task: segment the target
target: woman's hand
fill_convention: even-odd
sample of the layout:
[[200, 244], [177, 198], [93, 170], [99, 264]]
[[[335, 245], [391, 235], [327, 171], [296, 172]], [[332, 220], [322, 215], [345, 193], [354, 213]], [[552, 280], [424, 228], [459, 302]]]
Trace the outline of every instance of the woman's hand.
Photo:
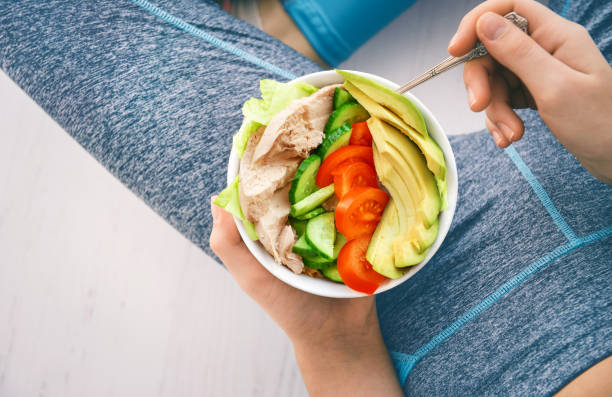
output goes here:
[[[555, 136], [594, 176], [608, 184], [612, 184], [612, 79], [612, 69], [584, 28], [559, 16], [544, 6], [532, 0], [490, 0], [476, 7], [463, 18], [455, 35], [451, 41], [448, 50], [454, 57], [467, 53], [479, 39], [486, 47], [490, 55], [467, 63], [464, 70], [464, 76], [470, 108], [475, 111], [486, 110], [486, 124], [498, 146], [505, 147], [522, 137], [524, 130], [522, 122], [512, 108], [536, 107], [541, 117]], [[529, 20], [529, 37], [502, 16], [513, 10]]]
[[402, 395], [395, 373], [379, 329], [374, 297], [350, 299], [334, 299], [317, 296], [298, 290], [279, 280], [265, 269], [251, 254], [239, 235], [232, 216], [211, 201], [213, 227], [210, 239], [210, 247], [224, 263], [241, 288], [264, 309], [267, 313], [287, 334], [292, 341], [298, 362], [306, 385], [311, 395]]

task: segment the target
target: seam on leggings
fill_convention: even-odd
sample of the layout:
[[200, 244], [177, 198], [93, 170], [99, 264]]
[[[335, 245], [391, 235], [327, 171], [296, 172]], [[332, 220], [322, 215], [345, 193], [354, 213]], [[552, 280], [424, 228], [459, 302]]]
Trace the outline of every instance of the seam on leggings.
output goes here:
[[412, 355], [398, 352], [391, 352], [391, 356], [398, 374], [399, 381], [403, 387], [410, 372], [417, 363], [430, 352], [450, 338], [455, 333], [467, 324], [478, 317], [481, 313], [500, 300], [506, 295], [534, 274], [556, 260], [570, 253], [580, 247], [591, 244], [612, 235], [612, 224], [610, 226], [588, 235], [577, 239], [559, 247], [540, 258], [525, 268], [520, 272], [508, 280], [496, 290], [466, 312], [449, 326], [435, 336], [428, 342], [418, 349]]
[[535, 176], [516, 150], [512, 144], [504, 150], [506, 153], [514, 163], [530, 185], [557, 226], [571, 243], [577, 241], [577, 236], [559, 212], [541, 184], [540, 184]]
[[240, 48], [227, 43], [213, 35], [194, 26], [160, 8], [145, 0], [129, 0], [133, 3], [139, 6], [159, 18], [182, 30], [195, 36], [219, 48], [224, 51], [239, 57], [247, 61], [263, 68], [271, 72], [281, 76], [289, 80], [294, 80], [297, 76]]
[[390, 351], [390, 355], [399, 380], [402, 386], [404, 385], [405, 381], [412, 369], [420, 359], [420, 358], [414, 355], [398, 352]]

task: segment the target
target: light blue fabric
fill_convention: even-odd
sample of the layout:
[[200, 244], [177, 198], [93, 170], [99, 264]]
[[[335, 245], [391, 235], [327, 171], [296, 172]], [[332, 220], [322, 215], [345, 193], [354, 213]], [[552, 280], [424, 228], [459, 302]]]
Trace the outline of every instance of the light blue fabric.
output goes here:
[[[407, 395], [550, 395], [586, 369], [612, 353], [612, 188], [592, 178], [552, 135], [534, 111], [522, 111], [526, 136], [507, 153], [496, 148], [486, 131], [451, 138], [459, 173], [459, 200], [453, 226], [435, 258], [415, 276], [401, 286], [378, 296], [377, 305], [381, 328]], [[232, 134], [241, 124], [240, 104], [257, 93], [258, 79], [306, 74], [319, 69], [311, 62], [256, 29], [229, 16], [212, 3], [198, 0], [22, 1], [0, 0], [0, 67], [108, 169], [170, 223], [210, 254], [207, 241], [211, 225], [208, 198], [223, 187]], [[550, 1], [555, 11], [567, 7], [567, 16], [587, 27], [609, 62], [612, 58], [612, 4], [604, 1]]]
[[285, 0], [284, 8], [322, 59], [331, 66], [335, 67], [348, 58], [351, 54], [390, 22], [413, 4], [415, 0], [390, 1], [384, 2], [372, 0]]

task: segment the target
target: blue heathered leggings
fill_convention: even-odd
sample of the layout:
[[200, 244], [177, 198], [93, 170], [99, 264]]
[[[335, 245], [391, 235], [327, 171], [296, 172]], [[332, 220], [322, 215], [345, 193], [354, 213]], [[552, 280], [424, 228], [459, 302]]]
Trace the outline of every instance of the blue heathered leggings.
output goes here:
[[[582, 372], [612, 353], [612, 188], [592, 178], [552, 136], [534, 111], [521, 113], [526, 125], [525, 138], [505, 151], [496, 149], [486, 131], [452, 138], [459, 174], [459, 199], [454, 223], [440, 251], [424, 269], [403, 285], [379, 296], [377, 302], [384, 337], [407, 395], [551, 395]], [[194, 0], [155, 0], [155, 6], [143, 0], [18, 1], [2, 0], [0, 4], [0, 67], [106, 168], [206, 253], [212, 254], [207, 244], [211, 225], [208, 196], [223, 189], [231, 137], [241, 123], [240, 104], [256, 93], [259, 78], [287, 79], [318, 70], [313, 63], [256, 29], [229, 16], [210, 2]], [[586, 26], [608, 60], [612, 60], [612, 4], [607, 1], [552, 0], [550, 8]]]

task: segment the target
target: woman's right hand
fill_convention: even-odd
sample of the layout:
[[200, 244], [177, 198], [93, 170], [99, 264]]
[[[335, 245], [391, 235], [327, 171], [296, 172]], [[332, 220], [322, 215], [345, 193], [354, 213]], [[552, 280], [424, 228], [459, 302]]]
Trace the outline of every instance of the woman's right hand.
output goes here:
[[[581, 163], [589, 172], [602, 181], [612, 185], [612, 69], [593, 41], [584, 27], [563, 18], [539, 3], [531, 0], [490, 0], [481, 4], [468, 13], [462, 20], [456, 33], [449, 45], [449, 53], [455, 56], [463, 55], [473, 48], [478, 39], [484, 44], [490, 55], [467, 63], [464, 70], [464, 79], [468, 94], [469, 105], [473, 111], [486, 110], [486, 124], [498, 146], [503, 148], [523, 137], [524, 125], [512, 108], [535, 107], [553, 134]], [[529, 21], [529, 37], [501, 15], [514, 11]]]

